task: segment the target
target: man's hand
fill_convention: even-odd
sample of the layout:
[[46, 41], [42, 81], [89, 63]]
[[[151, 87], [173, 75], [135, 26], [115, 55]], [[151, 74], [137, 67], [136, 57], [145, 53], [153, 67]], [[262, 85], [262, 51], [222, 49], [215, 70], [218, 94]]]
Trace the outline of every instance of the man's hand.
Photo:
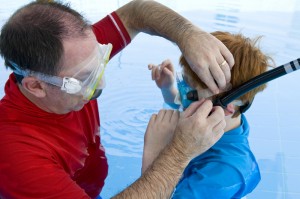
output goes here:
[[193, 70], [215, 95], [230, 81], [231, 75], [230, 70], [234, 64], [234, 60], [231, 52], [227, 49], [223, 43], [210, 34], [202, 30], [180, 15], [172, 10], [157, 2], [144, 0], [140, 0], [136, 1], [133, 1], [118, 9], [117, 13], [126, 28], [132, 39], [140, 32], [144, 32], [153, 35], [161, 36], [177, 44], [180, 48], [187, 61]]
[[178, 124], [175, 130], [174, 139], [173, 137], [172, 143], [176, 149], [184, 155], [193, 158], [198, 155], [203, 153], [216, 143], [224, 133], [224, 129], [226, 125], [224, 112], [221, 107], [213, 107], [212, 102], [208, 100], [202, 100], [193, 103], [186, 109], [180, 117]]
[[175, 110], [160, 110], [158, 114], [153, 114], [149, 122], [144, 138], [144, 148], [143, 155], [142, 170], [142, 174], [148, 168], [159, 154], [165, 147], [170, 141], [173, 137], [175, 128], [177, 124], [179, 117], [179, 112]]
[[191, 67], [192, 69], [214, 94], [219, 93], [219, 90], [225, 88], [226, 84], [230, 82], [231, 76], [231, 69], [234, 64], [234, 59], [231, 53], [222, 42], [210, 34], [203, 31], [196, 27], [192, 26], [191, 28], [187, 30], [179, 43], [179, 46], [185, 58]]
[[[181, 175], [184, 169], [193, 158], [204, 152], [217, 142], [224, 133], [225, 123], [224, 112], [222, 108], [212, 106], [212, 102], [208, 100], [202, 100], [191, 104], [180, 116], [178, 123], [175, 129], [175, 133], [172, 139], [173, 129], [172, 125], [178, 118], [178, 112], [166, 111], [161, 111], [158, 115], [151, 118], [145, 137], [145, 153], [150, 152], [150, 156], [149, 154], [144, 154], [143, 164], [145, 160], [147, 163], [143, 169], [143, 175], [128, 188], [123, 191], [114, 198], [135, 198], [169, 198]], [[151, 149], [155, 151], [152, 155], [150, 150]], [[161, 149], [165, 144], [166, 146], [162, 151]], [[159, 153], [158, 157], [154, 157], [158, 153]]]
[[206, 151], [222, 136], [226, 125], [224, 117], [224, 111], [219, 107], [212, 107], [212, 102], [203, 100], [194, 103], [179, 116], [179, 112], [172, 110], [162, 110], [157, 114], [152, 115], [147, 128], [144, 139], [144, 149], [143, 158], [142, 173], [147, 169], [158, 156], [161, 151], [172, 141], [178, 148], [178, 150], [185, 155], [192, 158]]

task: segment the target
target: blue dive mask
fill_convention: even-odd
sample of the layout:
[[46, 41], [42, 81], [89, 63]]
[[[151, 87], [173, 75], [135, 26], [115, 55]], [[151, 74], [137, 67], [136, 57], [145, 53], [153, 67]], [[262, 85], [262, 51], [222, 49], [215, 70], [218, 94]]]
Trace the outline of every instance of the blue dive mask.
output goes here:
[[191, 98], [187, 96], [190, 95], [193, 93], [197, 93], [197, 91], [189, 86], [185, 80], [180, 72], [177, 72], [176, 75], [177, 85], [179, 93], [179, 95], [180, 99], [178, 101], [178, 98], [176, 103], [180, 103], [183, 107], [183, 109], [185, 109], [193, 102], [199, 100], [197, 99], [199, 98], [190, 100], [192, 99]]

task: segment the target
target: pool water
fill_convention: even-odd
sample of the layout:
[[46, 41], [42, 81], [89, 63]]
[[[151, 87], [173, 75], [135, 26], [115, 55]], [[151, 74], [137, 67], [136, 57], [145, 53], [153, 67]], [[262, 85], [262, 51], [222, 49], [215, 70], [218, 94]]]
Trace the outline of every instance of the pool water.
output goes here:
[[[179, 49], [172, 43], [162, 38], [143, 34], [139, 34], [126, 49], [117, 55], [109, 62], [106, 74], [107, 86], [98, 100], [100, 113], [102, 142], [106, 149], [109, 163], [109, 175], [101, 195], [104, 199], [109, 198], [123, 189], [138, 178], [141, 172], [141, 159], [143, 147], [143, 136], [149, 119], [153, 113], [157, 113], [163, 107], [163, 100], [159, 90], [151, 79], [151, 75], [147, 68], [148, 63], [159, 63], [168, 58], [178, 67]], [[296, 71], [269, 83], [267, 88], [264, 92], [257, 95], [251, 109], [245, 114], [251, 127], [249, 141], [260, 167], [262, 179], [257, 188], [246, 197], [249, 199], [300, 199], [300, 125], [299, 121], [300, 115], [300, 107], [297, 102], [300, 96], [297, 82], [300, 78], [300, 72]], [[200, 0], [160, 0], [160, 2], [180, 13], [207, 32], [219, 30], [235, 33], [240, 32], [249, 37], [263, 35], [260, 45], [264, 52], [272, 56], [278, 66], [300, 57], [300, 1], [294, 0], [254, 0], [250, 1], [236, 0], [212, 0], [208, 1]], [[127, 2], [129, 0], [113, 0], [109, 1], [91, 0], [71, 0], [72, 7], [82, 12], [91, 22], [95, 22]], [[29, 1], [21, 0], [8, 2], [1, 0], [0, 23], [4, 23], [13, 11]], [[0, 85], [3, 89], [6, 80], [10, 72], [3, 67], [3, 60], [1, 60], [0, 75]], [[4, 90], [0, 89], [0, 98], [4, 95]]]

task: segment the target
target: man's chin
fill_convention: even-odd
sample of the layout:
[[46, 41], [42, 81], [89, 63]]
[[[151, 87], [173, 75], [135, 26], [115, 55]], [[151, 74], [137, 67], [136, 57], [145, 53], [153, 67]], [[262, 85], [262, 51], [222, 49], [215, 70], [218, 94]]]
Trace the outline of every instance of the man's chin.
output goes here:
[[81, 105], [77, 105], [77, 106], [73, 108], [73, 111], [79, 111], [86, 105], [84, 104], [79, 104]]

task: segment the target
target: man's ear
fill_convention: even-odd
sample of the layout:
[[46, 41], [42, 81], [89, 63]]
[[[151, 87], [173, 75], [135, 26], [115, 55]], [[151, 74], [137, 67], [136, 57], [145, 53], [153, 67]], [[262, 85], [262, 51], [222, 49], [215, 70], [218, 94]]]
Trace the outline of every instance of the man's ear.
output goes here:
[[232, 103], [231, 103], [227, 105], [226, 109], [224, 109], [225, 115], [225, 116], [232, 115], [235, 111], [235, 105]]
[[42, 98], [46, 96], [45, 88], [45, 84], [41, 81], [38, 79], [34, 77], [24, 77], [22, 81], [22, 87], [28, 92], [38, 98]]

